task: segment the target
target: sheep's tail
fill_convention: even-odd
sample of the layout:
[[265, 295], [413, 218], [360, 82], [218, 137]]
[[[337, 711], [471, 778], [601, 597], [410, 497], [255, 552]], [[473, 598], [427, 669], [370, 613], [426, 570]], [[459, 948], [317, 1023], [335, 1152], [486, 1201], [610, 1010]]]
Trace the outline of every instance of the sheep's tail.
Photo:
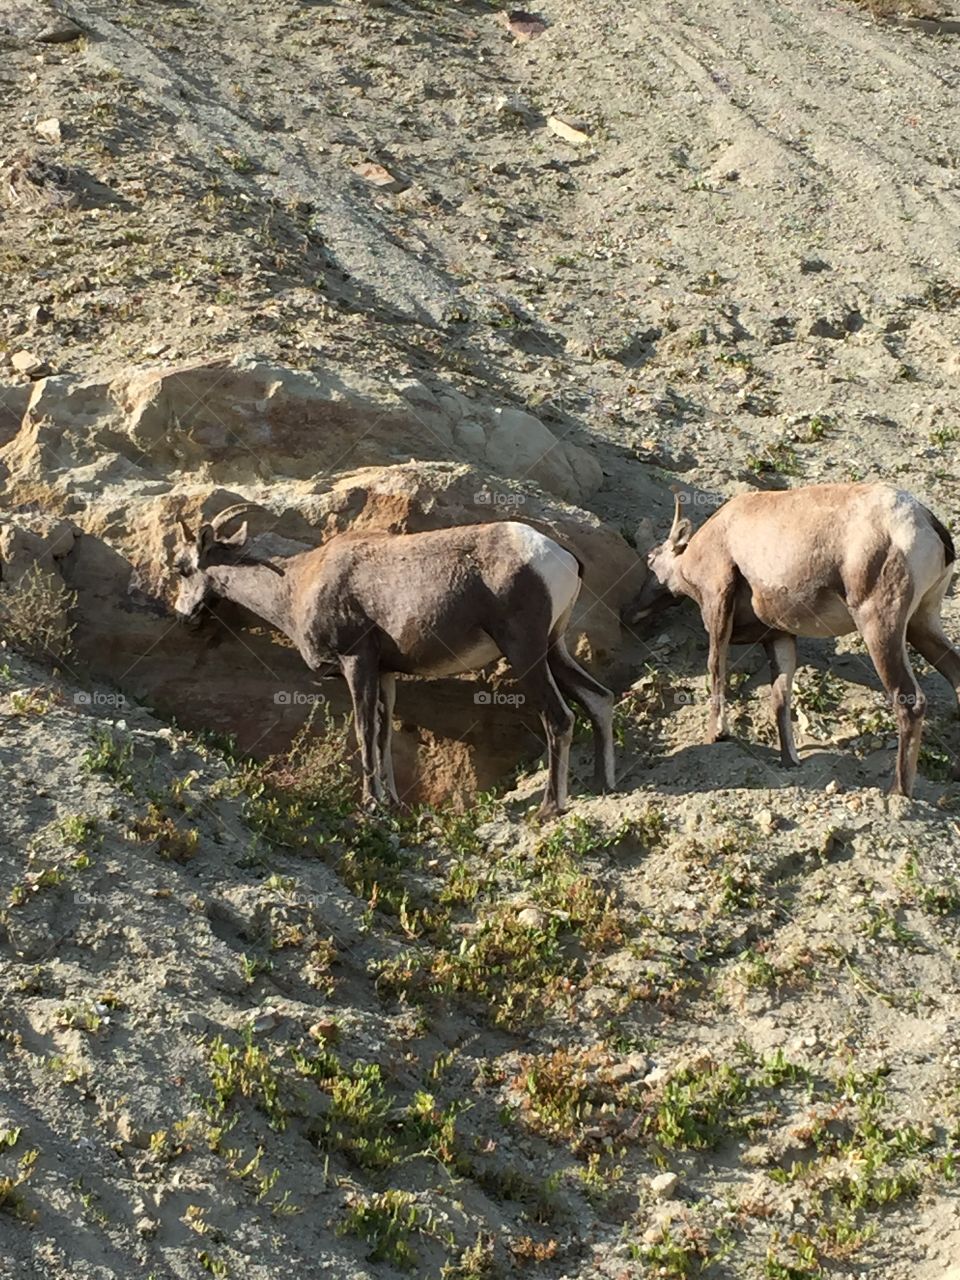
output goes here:
[[934, 529], [940, 538], [945, 550], [945, 562], [947, 567], [956, 560], [956, 553], [954, 543], [950, 532], [938, 518], [929, 509], [924, 508]]

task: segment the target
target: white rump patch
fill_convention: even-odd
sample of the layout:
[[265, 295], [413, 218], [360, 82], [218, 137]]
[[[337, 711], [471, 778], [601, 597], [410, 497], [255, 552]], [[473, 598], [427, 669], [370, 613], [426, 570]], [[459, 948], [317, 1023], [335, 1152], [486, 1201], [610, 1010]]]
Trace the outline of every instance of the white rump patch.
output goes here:
[[546, 535], [528, 525], [507, 521], [516, 550], [522, 561], [531, 567], [543, 580], [547, 588], [551, 602], [551, 629], [576, 600], [580, 589], [579, 563], [572, 554]]
[[912, 607], [937, 583], [944, 573], [943, 565], [944, 555], [942, 542], [921, 503], [911, 494], [902, 490], [890, 491], [889, 506], [889, 530], [892, 543], [903, 553], [909, 567], [915, 591]]

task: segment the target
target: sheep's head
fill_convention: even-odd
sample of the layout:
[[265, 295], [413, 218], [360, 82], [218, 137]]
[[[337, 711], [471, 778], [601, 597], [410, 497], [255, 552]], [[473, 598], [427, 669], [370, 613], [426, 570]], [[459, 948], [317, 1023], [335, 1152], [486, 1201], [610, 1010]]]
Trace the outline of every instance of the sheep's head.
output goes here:
[[673, 523], [665, 540], [648, 551], [646, 560], [649, 571], [647, 579], [640, 591], [623, 609], [621, 616], [625, 623], [632, 625], [651, 614], [669, 606], [681, 593], [680, 561], [693, 533], [693, 526], [688, 518], [681, 516], [683, 494], [675, 489], [675, 511]]
[[244, 562], [243, 549], [247, 541], [248, 526], [245, 521], [234, 534], [224, 535], [221, 530], [232, 519], [251, 505], [245, 503], [231, 506], [200, 526], [194, 534], [182, 519], [176, 520], [182, 536], [175, 550], [174, 569], [179, 583], [174, 608], [176, 616], [183, 622], [196, 623], [200, 619], [203, 608], [215, 594], [209, 571], [212, 567], [225, 564], [230, 565]]

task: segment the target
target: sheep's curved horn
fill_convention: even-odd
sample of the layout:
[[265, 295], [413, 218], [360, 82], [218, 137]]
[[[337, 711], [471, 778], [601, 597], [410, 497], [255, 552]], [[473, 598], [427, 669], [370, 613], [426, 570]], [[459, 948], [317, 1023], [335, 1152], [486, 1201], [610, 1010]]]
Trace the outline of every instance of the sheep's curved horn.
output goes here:
[[675, 511], [673, 521], [670, 532], [671, 535], [677, 532], [681, 523], [682, 515], [681, 515], [685, 499], [685, 495], [679, 486], [675, 485], [670, 487], [675, 497]]
[[229, 520], [246, 511], [256, 509], [256, 503], [243, 502], [230, 506], [213, 516], [208, 523], [215, 536]]

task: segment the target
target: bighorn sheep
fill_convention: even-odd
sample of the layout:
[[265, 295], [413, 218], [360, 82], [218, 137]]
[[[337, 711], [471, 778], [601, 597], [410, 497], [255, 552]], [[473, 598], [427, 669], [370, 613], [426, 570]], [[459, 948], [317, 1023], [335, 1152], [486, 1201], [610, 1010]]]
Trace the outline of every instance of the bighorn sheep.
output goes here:
[[396, 673], [438, 677], [475, 670], [503, 654], [528, 702], [541, 716], [546, 732], [549, 776], [540, 811], [545, 818], [557, 815], [565, 806], [573, 716], [565, 697], [582, 706], [594, 732], [596, 785], [601, 789], [614, 788], [612, 717], [613, 695], [572, 659], [563, 637], [580, 590], [582, 567], [573, 553], [525, 523], [505, 521], [408, 534], [342, 532], [315, 549], [289, 557], [261, 559], [246, 552], [247, 523], [228, 537], [221, 530], [249, 504], [229, 507], [194, 533], [179, 520], [183, 541], [176, 551], [175, 567], [180, 579], [174, 610], [182, 620], [196, 620], [208, 599], [224, 598], [241, 604], [290, 637], [311, 670], [336, 659], [347, 682], [353, 702], [366, 806], [398, 799], [391, 762], [391, 725]]
[[690, 520], [681, 516], [683, 495], [677, 491], [673, 525], [665, 541], [648, 553], [651, 578], [623, 615], [631, 623], [655, 608], [667, 594], [689, 596], [699, 604], [709, 639], [710, 706], [707, 742], [725, 736], [724, 687], [728, 644], [762, 642], [770, 662], [773, 705], [783, 766], [799, 765], [790, 718], [791, 685], [796, 665], [796, 637], [827, 637], [859, 631], [896, 713], [900, 739], [891, 793], [910, 796], [915, 778], [926, 700], [915, 679], [906, 650], [906, 640], [948, 680], [960, 697], [960, 655], [944, 633], [940, 617], [942, 601], [954, 574], [955, 550], [949, 533], [942, 523], [912, 495], [881, 483], [818, 484], [787, 491], [751, 493], [731, 498], [694, 533]]

